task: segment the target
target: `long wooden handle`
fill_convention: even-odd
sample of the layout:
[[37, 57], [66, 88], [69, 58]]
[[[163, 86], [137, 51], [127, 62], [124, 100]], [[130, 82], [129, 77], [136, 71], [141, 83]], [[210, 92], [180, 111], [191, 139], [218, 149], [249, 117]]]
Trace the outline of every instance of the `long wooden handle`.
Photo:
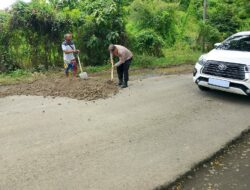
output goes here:
[[112, 67], [111, 70], [111, 81], [115, 80], [114, 79], [114, 65], [113, 56], [111, 52], [110, 54], [110, 59]]
[[83, 68], [82, 67], [79, 56], [77, 56], [80, 68], [81, 74], [83, 72]]

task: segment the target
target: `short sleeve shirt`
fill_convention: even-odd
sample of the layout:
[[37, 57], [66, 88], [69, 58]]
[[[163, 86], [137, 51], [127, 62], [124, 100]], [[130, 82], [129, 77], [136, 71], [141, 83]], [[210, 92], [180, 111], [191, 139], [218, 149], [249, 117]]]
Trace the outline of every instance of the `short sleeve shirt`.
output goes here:
[[[62, 50], [64, 51], [75, 50], [75, 46], [73, 42], [68, 42], [64, 41], [62, 44]], [[64, 61], [66, 62], [70, 62], [75, 59], [74, 55], [73, 53], [69, 53], [69, 54], [64, 53]]]

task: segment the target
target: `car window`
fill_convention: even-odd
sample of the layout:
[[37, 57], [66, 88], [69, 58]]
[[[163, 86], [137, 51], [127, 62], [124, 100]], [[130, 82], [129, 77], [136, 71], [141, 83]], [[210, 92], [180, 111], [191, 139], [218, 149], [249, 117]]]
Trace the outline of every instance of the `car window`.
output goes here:
[[235, 36], [233, 37], [232, 37], [223, 42], [221, 46], [220, 45], [219, 49], [229, 50], [238, 51], [246, 51], [250, 52], [250, 36]]

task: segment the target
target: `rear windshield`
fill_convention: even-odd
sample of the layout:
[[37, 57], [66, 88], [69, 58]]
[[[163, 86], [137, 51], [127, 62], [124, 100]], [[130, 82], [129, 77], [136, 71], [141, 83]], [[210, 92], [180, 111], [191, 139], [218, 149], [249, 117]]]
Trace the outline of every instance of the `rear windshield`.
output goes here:
[[221, 46], [217, 48], [226, 50], [241, 51], [246, 51], [250, 52], [250, 37], [249, 35], [245, 36], [247, 35], [243, 36], [235, 36], [230, 38], [223, 42]]

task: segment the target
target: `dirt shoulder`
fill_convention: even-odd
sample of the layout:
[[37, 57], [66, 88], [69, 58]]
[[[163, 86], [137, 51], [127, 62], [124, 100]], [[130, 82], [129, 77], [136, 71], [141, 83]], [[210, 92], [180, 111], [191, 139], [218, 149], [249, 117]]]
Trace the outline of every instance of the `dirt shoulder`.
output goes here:
[[[119, 90], [115, 83], [109, 81], [110, 71], [105, 71], [98, 73], [90, 73], [90, 78], [87, 80], [78, 79], [74, 80], [70, 78], [66, 78], [62, 73], [57, 73], [44, 75], [40, 74], [39, 76], [35, 75], [33, 79], [17, 81], [17, 84], [0, 84], [0, 97], [3, 97], [15, 95], [31, 95], [38, 96], [67, 97], [80, 100], [94, 100], [102, 98], [106, 98], [110, 96], [115, 95]], [[189, 73], [192, 71], [193, 65], [182, 65], [180, 66], [174, 66], [166, 68], [148, 69], [131, 69], [131, 80], [145, 78], [153, 76]]]
[[106, 80], [101, 80], [97, 78], [92, 78], [88, 80], [84, 80], [78, 79], [75, 80], [61, 77], [62, 78], [56, 77], [47, 77], [43, 78], [27, 83], [22, 83], [11, 85], [0, 86], [0, 97], [3, 97], [15, 95], [27, 95], [42, 96], [63, 97], [67, 97], [80, 100], [93, 100], [101, 98], [106, 98], [117, 93], [118, 89], [115, 83], [109, 82]]

